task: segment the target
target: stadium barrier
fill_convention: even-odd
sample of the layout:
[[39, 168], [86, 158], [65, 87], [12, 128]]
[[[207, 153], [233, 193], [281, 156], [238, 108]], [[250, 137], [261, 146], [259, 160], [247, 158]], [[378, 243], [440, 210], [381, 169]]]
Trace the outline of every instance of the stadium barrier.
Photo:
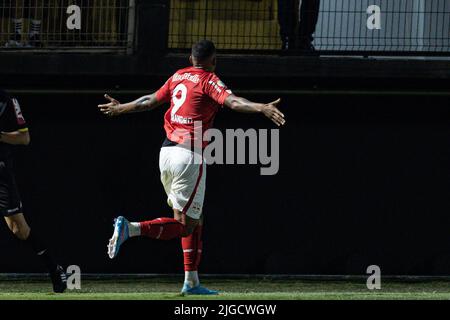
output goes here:
[[[324, 54], [354, 55], [361, 53], [369, 55], [379, 54], [396, 55], [435, 55], [448, 56], [450, 52], [450, 2], [445, 0], [299, 0], [161, 0], [155, 1], [133, 0], [0, 0], [0, 50], [44, 50], [95, 51], [102, 50], [131, 53], [138, 42], [154, 51], [167, 49], [171, 51], [186, 50], [197, 40], [205, 38], [213, 40], [219, 49], [232, 52], [275, 52], [280, 50], [282, 45], [280, 30], [293, 29], [296, 37], [305, 32], [298, 21], [310, 19], [309, 28], [313, 30], [313, 47]], [[158, 13], [167, 12], [167, 18], [164, 13], [154, 24], [142, 20], [139, 26], [136, 5]], [[166, 43], [162, 49], [153, 43], [146, 44], [153, 34], [163, 33]], [[312, 6], [305, 3], [320, 3], [320, 6]], [[39, 35], [39, 41], [35, 41], [35, 34]]]
[[[321, 0], [314, 35], [314, 45], [317, 50], [324, 52], [335, 52], [339, 54], [352, 54], [356, 52], [400, 54], [439, 54], [448, 55], [450, 51], [450, 2], [445, 0], [413, 0], [409, 1], [397, 0], [345, 0], [341, 1]], [[279, 6], [282, 1], [272, 0], [170, 0], [169, 49], [188, 49], [193, 42], [203, 38], [213, 39], [219, 49], [238, 50], [280, 50], [282, 43], [280, 36], [280, 26], [289, 27], [286, 19], [293, 19], [296, 25], [302, 16], [301, 10], [302, 2], [314, 2], [319, 0], [301, 0], [293, 1], [283, 0], [284, 4], [291, 3], [292, 10], [283, 9], [283, 14], [279, 16]], [[314, 12], [308, 11], [310, 6], [305, 6], [306, 17], [314, 20]]]
[[65, 50], [76, 51], [91, 50], [130, 51], [132, 48], [135, 22], [135, 0], [0, 0], [0, 49], [5, 50]]

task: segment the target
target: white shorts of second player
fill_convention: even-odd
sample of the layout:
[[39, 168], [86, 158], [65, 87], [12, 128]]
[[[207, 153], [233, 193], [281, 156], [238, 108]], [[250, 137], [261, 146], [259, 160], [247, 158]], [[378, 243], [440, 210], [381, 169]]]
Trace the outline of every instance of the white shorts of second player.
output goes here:
[[205, 192], [206, 176], [206, 165], [203, 157], [199, 154], [179, 146], [161, 147], [159, 163], [161, 175], [161, 180], [168, 198], [168, 202], [169, 206], [182, 212], [191, 218], [195, 219], [199, 219], [202, 213]]

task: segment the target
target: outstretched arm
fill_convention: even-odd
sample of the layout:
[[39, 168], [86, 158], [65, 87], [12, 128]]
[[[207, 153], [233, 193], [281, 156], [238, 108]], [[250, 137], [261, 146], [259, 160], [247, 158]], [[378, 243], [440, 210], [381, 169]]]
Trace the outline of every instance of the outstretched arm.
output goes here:
[[231, 94], [225, 100], [224, 105], [235, 111], [243, 113], [261, 113], [274, 122], [278, 127], [285, 124], [284, 114], [279, 111], [277, 107], [281, 100], [281, 98], [267, 104], [253, 102], [241, 97]]
[[108, 116], [115, 116], [128, 113], [147, 111], [151, 110], [163, 104], [156, 99], [156, 95], [154, 92], [153, 94], [144, 96], [137, 99], [131, 102], [123, 104], [106, 94], [105, 93], [104, 97], [111, 102], [106, 104], [98, 105], [98, 107], [102, 113]]

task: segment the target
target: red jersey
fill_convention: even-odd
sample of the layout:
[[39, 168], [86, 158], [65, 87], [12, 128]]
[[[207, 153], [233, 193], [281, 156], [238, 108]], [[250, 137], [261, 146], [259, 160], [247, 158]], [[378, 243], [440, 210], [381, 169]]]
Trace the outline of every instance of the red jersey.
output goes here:
[[[194, 136], [194, 132], [203, 133], [207, 130], [212, 127], [215, 116], [224, 102], [231, 92], [225, 85], [213, 72], [209, 72], [199, 68], [189, 67], [177, 71], [156, 93], [156, 99], [161, 102], [170, 102], [170, 107], [165, 114], [164, 123], [167, 138], [171, 141], [181, 144], [186, 143], [193, 143], [195, 139], [203, 138]], [[204, 148], [208, 142], [201, 142]]]

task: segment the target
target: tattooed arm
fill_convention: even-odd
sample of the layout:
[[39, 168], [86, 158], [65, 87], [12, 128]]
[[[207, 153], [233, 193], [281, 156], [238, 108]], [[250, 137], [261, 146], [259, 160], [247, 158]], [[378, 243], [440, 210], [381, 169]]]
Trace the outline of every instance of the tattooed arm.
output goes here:
[[144, 96], [137, 99], [131, 102], [123, 104], [106, 94], [105, 93], [104, 97], [111, 102], [107, 103], [108, 104], [97, 105], [101, 112], [108, 116], [115, 116], [127, 113], [139, 112], [148, 111], [154, 109], [162, 104], [162, 102], [160, 102], [156, 99], [156, 95], [154, 92], [153, 94]]
[[285, 124], [284, 114], [280, 111], [279, 111], [277, 107], [281, 100], [282, 99], [277, 99], [277, 100], [266, 104], [262, 103], [258, 103], [252, 102], [244, 98], [236, 96], [232, 94], [225, 99], [224, 105], [235, 111], [243, 113], [261, 113], [272, 121], [278, 126], [281, 126]]

